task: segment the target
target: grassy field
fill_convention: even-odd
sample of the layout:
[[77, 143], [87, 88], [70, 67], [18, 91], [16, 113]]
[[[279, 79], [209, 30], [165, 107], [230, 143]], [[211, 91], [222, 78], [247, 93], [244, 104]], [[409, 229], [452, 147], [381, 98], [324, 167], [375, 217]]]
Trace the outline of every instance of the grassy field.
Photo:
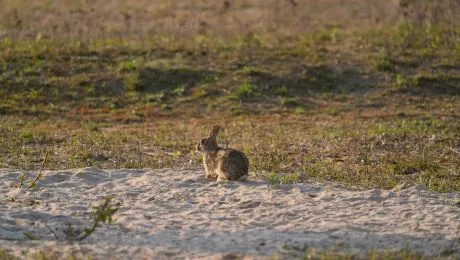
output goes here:
[[364, 0], [346, 1], [333, 0], [321, 1], [182, 1], [178, 4], [167, 1], [139, 1], [135, 3], [95, 1], [91, 3], [76, 1], [3, 1], [0, 13], [0, 167], [30, 169], [39, 169], [48, 152], [47, 170], [89, 166], [116, 168], [200, 166], [201, 158], [194, 148], [198, 140], [206, 135], [213, 124], [223, 124], [225, 131], [218, 141], [246, 152], [251, 163], [250, 171], [254, 178], [262, 178], [274, 184], [324, 180], [343, 183], [350, 187], [362, 188], [379, 187], [388, 189], [402, 183], [421, 183], [436, 191], [460, 191], [460, 33], [457, 18], [460, 11], [453, 1], [411, 1], [408, 5]]

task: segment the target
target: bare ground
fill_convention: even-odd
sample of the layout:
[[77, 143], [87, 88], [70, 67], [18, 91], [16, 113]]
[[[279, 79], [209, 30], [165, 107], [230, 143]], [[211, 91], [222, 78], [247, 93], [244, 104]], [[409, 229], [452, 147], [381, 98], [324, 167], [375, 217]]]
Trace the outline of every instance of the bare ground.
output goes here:
[[[45, 252], [53, 251], [59, 256], [72, 254], [77, 256], [89, 255], [96, 258], [114, 257], [118, 259], [147, 258], [217, 258], [232, 257], [267, 258], [274, 255], [283, 258], [301, 257], [308, 248], [364, 256], [370, 251], [392, 251], [406, 249], [428, 256], [441, 256], [460, 257], [459, 229], [460, 225], [460, 212], [456, 201], [460, 197], [459, 193], [433, 193], [421, 186], [399, 187], [392, 190], [375, 189], [363, 191], [353, 191], [345, 189], [339, 185], [309, 183], [272, 186], [262, 181], [252, 180], [245, 182], [211, 182], [205, 179], [200, 169], [168, 169], [160, 170], [138, 169], [103, 170], [96, 168], [83, 168], [63, 171], [47, 171], [34, 189], [9, 188], [23, 171], [4, 169], [0, 170], [1, 190], [10, 191], [0, 196], [0, 242], [14, 255], [21, 257], [37, 250]], [[104, 225], [83, 242], [65, 242], [65, 224], [70, 223], [76, 228], [87, 225], [92, 205], [104, 196], [111, 196], [122, 206], [115, 216], [113, 225]], [[40, 240], [31, 242], [31, 237]]]

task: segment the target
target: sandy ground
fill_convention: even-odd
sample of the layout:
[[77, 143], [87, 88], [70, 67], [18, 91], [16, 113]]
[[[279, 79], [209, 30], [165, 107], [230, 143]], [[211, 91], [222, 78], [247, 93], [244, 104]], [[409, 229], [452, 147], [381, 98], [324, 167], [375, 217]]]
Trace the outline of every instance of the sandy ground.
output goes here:
[[[285, 185], [275, 188], [261, 181], [233, 182], [212, 182], [204, 179], [202, 169], [164, 169], [160, 170], [138, 169], [103, 170], [95, 168], [86, 168], [63, 171], [45, 172], [37, 187], [31, 190], [12, 188], [22, 171], [0, 168], [0, 247], [17, 256], [23, 256], [36, 250], [57, 251], [57, 255], [70, 254], [77, 256], [90, 255], [94, 258], [140, 259], [185, 258], [229, 258], [234, 257], [261, 258], [277, 255], [286, 258], [300, 256], [306, 247], [349, 253], [363, 254], [369, 250], [394, 250], [407, 248], [431, 256], [449, 254], [453, 257], [460, 257], [460, 208], [456, 203], [460, 197], [460, 193], [443, 194], [430, 192], [422, 187], [408, 187], [390, 191], [381, 190], [351, 191], [337, 185], [327, 184], [301, 184]], [[91, 207], [100, 202], [104, 196], [114, 196], [114, 201], [122, 203], [112, 225], [104, 225], [83, 242], [65, 242], [63, 231], [67, 223], [72, 223], [76, 228], [90, 225]], [[30, 235], [42, 238], [38, 241], [30, 239]], [[26, 172], [31, 179], [35, 173]]]

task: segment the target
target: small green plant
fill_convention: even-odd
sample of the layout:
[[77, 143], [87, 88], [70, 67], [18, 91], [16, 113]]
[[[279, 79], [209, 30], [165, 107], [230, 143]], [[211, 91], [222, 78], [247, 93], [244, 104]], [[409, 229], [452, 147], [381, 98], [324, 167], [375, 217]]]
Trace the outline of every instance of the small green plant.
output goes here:
[[244, 66], [241, 70], [244, 74], [251, 75], [255, 75], [261, 73], [261, 70], [258, 69], [250, 66]]
[[286, 97], [288, 94], [288, 88], [286, 86], [281, 86], [283, 87], [279, 87], [277, 90], [277, 95], [281, 96], [282, 97]]
[[42, 165], [39, 171], [34, 179], [30, 182], [28, 187], [26, 188], [29, 189], [35, 187], [35, 186], [37, 182], [42, 176], [42, 172], [44, 169], [46, 165], [48, 159], [49, 151], [47, 150], [45, 154], [45, 156], [43, 160]]
[[384, 72], [393, 72], [395, 69], [395, 65], [388, 55], [383, 52], [377, 56], [377, 57], [374, 64], [377, 70]]
[[251, 109], [237, 105], [230, 108], [232, 115], [236, 116], [243, 115], [247, 115], [253, 113], [253, 111]]
[[64, 232], [67, 240], [76, 241], [81, 241], [85, 239], [89, 236], [96, 231], [96, 229], [104, 223], [111, 224], [113, 220], [113, 216], [119, 209], [120, 204], [112, 205], [111, 202], [112, 198], [108, 197], [104, 197], [103, 202], [99, 206], [95, 206], [92, 215], [92, 224], [90, 227], [82, 229], [77, 229], [73, 228], [71, 224], [67, 224]]
[[406, 77], [403, 74], [399, 73], [396, 75], [396, 79], [395, 79], [397, 86], [402, 86], [406, 85], [407, 81]]
[[183, 85], [178, 87], [177, 87], [172, 90], [171, 93], [176, 96], [182, 96], [184, 95], [186, 91], [186, 87]]
[[217, 81], [218, 77], [214, 75], [206, 75], [202, 80], [201, 82], [204, 84], [206, 84], [213, 83]]
[[96, 122], [92, 121], [90, 121], [86, 124], [86, 128], [88, 132], [92, 132], [99, 131], [100, 127], [100, 124]]
[[327, 110], [327, 114], [331, 115], [332, 116], [336, 116], [340, 115], [340, 111], [341, 112], [339, 109], [335, 108], [328, 108]]
[[154, 94], [148, 94], [145, 96], [148, 101], [151, 102], [156, 102], [160, 103], [166, 100], [167, 95], [166, 94], [164, 91], [161, 91]]
[[282, 97], [280, 100], [281, 105], [289, 107], [295, 107], [300, 105], [299, 101], [295, 98], [287, 97]]
[[142, 62], [143, 61], [139, 60], [133, 59], [134, 60], [129, 60], [121, 62], [119, 65], [119, 71], [123, 71], [127, 72], [130, 71], [134, 71], [138, 69], [141, 66]]
[[303, 107], [297, 107], [294, 109], [294, 113], [300, 115], [305, 114], [306, 112], [305, 108]]
[[209, 86], [208, 84], [204, 84], [198, 87], [193, 88], [191, 91], [192, 92], [191, 95], [193, 98], [201, 98], [206, 97], [209, 93]]
[[143, 86], [139, 84], [139, 77], [138, 73], [132, 73], [124, 77], [124, 84], [125, 90], [130, 91], [141, 91], [143, 90]]
[[247, 82], [245, 82], [233, 88], [232, 93], [230, 97], [233, 98], [238, 98], [251, 97], [255, 96], [258, 90], [257, 86], [249, 83]]
[[257, 86], [246, 82], [244, 83], [239, 85], [234, 88], [232, 92], [234, 96], [239, 97], [237, 98], [246, 97], [250, 97], [255, 95], [258, 89]]

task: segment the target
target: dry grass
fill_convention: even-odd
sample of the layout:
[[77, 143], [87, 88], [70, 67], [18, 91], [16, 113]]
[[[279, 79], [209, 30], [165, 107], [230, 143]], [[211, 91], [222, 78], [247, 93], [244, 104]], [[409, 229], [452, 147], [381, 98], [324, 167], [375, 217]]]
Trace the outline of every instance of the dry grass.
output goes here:
[[438, 191], [460, 191], [460, 124], [460, 77], [460, 35], [456, 13], [460, 13], [453, 1], [412, 1], [408, 4], [378, 1], [190, 1], [178, 3], [159, 1], [114, 2], [94, 1], [88, 3], [69, 1], [5, 1], [0, 12], [0, 158], [0, 167], [38, 169], [44, 155], [49, 150], [48, 168], [53, 169], [88, 166], [109, 167], [165, 167], [200, 166], [200, 156], [193, 150], [197, 140], [208, 132], [210, 125], [220, 122], [227, 130], [220, 140], [246, 152], [251, 162], [251, 171], [254, 177], [263, 178], [274, 184], [315, 180], [328, 180], [345, 183], [350, 186], [391, 188], [402, 182], [421, 182]]
[[116, 0], [109, 3], [101, 0], [88, 2], [66, 0], [57, 2], [53, 1], [35, 0], [31, 1], [2, 1], [2, 26], [6, 32], [2, 33], [10, 38], [19, 39], [40, 37], [45, 38], [73, 38], [81, 40], [100, 38], [117, 38], [122, 37], [147, 38], [153, 35], [166, 35], [173, 38], [188, 38], [200, 35], [209, 35], [227, 38], [251, 34], [273, 34], [274, 37], [287, 35], [291, 36], [331, 26], [338, 26], [342, 28], [362, 28], [363, 24], [373, 26], [391, 22], [398, 18], [400, 12], [397, 5], [389, 1], [383, 4], [376, 0], [369, 3], [361, 0], [343, 1], [336, 0], [318, 1], [297, 0], [293, 1], [285, 0], [281, 1], [273, 0], [206, 1], [202, 0], [174, 2], [162, 0], [129, 2]]

